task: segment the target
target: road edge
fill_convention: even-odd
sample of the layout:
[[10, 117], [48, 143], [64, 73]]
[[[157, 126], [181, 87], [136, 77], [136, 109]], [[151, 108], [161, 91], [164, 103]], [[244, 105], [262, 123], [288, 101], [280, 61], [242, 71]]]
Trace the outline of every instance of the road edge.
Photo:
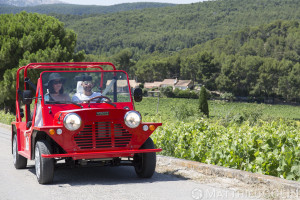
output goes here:
[[5, 128], [10, 130], [11, 129], [11, 125], [4, 124], [0, 123], [0, 127]]
[[158, 162], [163, 162], [165, 166], [167, 164], [175, 167], [182, 168], [182, 167], [193, 170], [200, 173], [205, 175], [212, 176], [230, 178], [236, 179], [247, 184], [264, 184], [270, 187], [276, 188], [280, 188], [294, 190], [300, 190], [300, 182], [288, 180], [277, 177], [250, 172], [234, 169], [208, 164], [183, 159], [175, 158], [161, 155], [157, 155]]

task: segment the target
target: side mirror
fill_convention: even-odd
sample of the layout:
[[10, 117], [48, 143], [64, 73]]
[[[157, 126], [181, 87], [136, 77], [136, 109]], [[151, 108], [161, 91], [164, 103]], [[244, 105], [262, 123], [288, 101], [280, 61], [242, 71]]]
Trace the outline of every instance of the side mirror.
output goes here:
[[32, 91], [30, 90], [24, 90], [23, 93], [23, 100], [22, 98], [23, 103], [27, 105], [32, 103], [33, 95], [32, 96]]
[[134, 100], [137, 102], [141, 102], [143, 97], [143, 93], [141, 88], [136, 88], [134, 91]]

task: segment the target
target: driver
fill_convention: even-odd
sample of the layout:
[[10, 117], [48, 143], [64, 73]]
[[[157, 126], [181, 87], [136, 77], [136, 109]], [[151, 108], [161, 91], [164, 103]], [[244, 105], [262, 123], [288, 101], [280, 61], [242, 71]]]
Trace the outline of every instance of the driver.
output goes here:
[[94, 87], [94, 83], [92, 82], [92, 78], [90, 75], [87, 80], [86, 78], [81, 84], [83, 88], [83, 93], [77, 93], [72, 97], [72, 101], [75, 102], [84, 102], [94, 97], [98, 96], [102, 96], [103, 95], [99, 92], [93, 92], [92, 89]]

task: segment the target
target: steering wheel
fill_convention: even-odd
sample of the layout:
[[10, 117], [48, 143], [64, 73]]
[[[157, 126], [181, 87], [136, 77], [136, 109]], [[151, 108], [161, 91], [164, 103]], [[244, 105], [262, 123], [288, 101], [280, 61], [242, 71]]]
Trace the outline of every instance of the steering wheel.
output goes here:
[[86, 101], [89, 103], [93, 100], [99, 98], [98, 102], [97, 100], [96, 103], [100, 103], [101, 99], [103, 98], [109, 100], [105, 102], [112, 102], [110, 98], [106, 96], [96, 96], [94, 97], [93, 97]]

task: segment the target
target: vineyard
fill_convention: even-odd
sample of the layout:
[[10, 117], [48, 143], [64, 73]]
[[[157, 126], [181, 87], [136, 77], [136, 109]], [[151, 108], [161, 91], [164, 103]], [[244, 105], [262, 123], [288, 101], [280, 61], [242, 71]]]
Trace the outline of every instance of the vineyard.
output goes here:
[[[157, 147], [163, 148], [162, 154], [221, 166], [285, 178], [291, 180], [300, 180], [300, 106], [277, 105], [273, 105], [249, 103], [240, 103], [217, 101], [209, 101], [210, 118], [206, 118], [198, 112], [198, 99], [182, 99], [160, 98], [157, 113], [157, 98], [144, 98], [142, 102], [136, 104], [136, 110], [140, 111], [144, 122], [162, 122], [163, 126], [156, 130], [152, 137]], [[6, 114], [2, 110], [0, 113], [2, 123], [8, 124], [15, 119], [14, 115]]]
[[[219, 101], [209, 101], [210, 121], [220, 121], [224, 123], [237, 122], [237, 123], [242, 122], [247, 120], [252, 122], [252, 124], [258, 120], [269, 121], [277, 120], [281, 119], [288, 120], [300, 120], [300, 106], [278, 105], [265, 104], [247, 103], [242, 103]], [[156, 122], [171, 123], [178, 121], [191, 122], [202, 117], [198, 111], [198, 99], [184, 99], [160, 98], [159, 100], [158, 113], [157, 110], [157, 105], [158, 99], [149, 97], [143, 99], [143, 101], [139, 103], [135, 103], [136, 109], [141, 113], [143, 117], [143, 121], [155, 120]]]
[[157, 99], [151, 98], [145, 98], [142, 102], [136, 105], [136, 109], [140, 111], [145, 121], [156, 121], [163, 122], [163, 126], [157, 130], [152, 137], [157, 146], [164, 149], [162, 154], [221, 166], [285, 178], [291, 180], [300, 180], [300, 125], [299, 121], [300, 107], [292, 106], [240, 103], [232, 103], [213, 101], [209, 102], [211, 118], [206, 118], [198, 113], [197, 108], [198, 100], [176, 99], [160, 99], [158, 113], [157, 113]]

